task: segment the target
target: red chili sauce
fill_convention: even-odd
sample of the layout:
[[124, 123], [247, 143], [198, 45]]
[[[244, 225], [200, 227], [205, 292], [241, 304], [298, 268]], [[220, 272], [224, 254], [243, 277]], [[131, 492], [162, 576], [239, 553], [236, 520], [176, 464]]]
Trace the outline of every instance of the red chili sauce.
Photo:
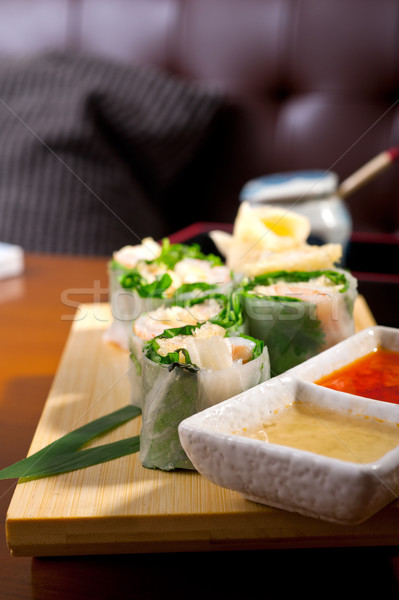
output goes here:
[[399, 404], [399, 352], [391, 351], [379, 346], [371, 353], [320, 379], [314, 383], [325, 387], [373, 399]]

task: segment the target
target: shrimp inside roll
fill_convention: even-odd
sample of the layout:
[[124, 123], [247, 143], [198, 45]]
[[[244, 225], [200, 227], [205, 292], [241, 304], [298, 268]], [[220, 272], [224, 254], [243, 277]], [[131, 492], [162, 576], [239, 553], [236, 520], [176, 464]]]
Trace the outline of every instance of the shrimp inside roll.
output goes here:
[[254, 293], [265, 296], [281, 296], [290, 297], [309, 302], [315, 302], [317, 298], [320, 300], [327, 297], [329, 298], [333, 294], [340, 292], [344, 287], [344, 283], [335, 284], [323, 274], [305, 281], [298, 282], [282, 281], [268, 285], [256, 285], [253, 289]]
[[244, 364], [252, 359], [252, 354], [256, 344], [252, 340], [238, 336], [232, 337], [225, 337], [226, 332], [224, 328], [216, 324], [206, 322], [197, 329], [193, 331], [192, 335], [178, 335], [173, 338], [158, 338], [157, 342], [159, 346], [158, 353], [161, 356], [165, 356], [169, 353], [179, 350], [179, 362], [186, 363], [186, 355], [182, 350], [187, 350], [191, 363], [202, 369], [207, 369], [218, 370], [232, 367], [235, 364]]
[[175, 269], [175, 274], [185, 283], [205, 282], [211, 284], [221, 284], [228, 283], [231, 279], [231, 273], [229, 268], [223, 265], [212, 265], [209, 261], [193, 258], [185, 258], [176, 264]]
[[353, 305], [357, 294], [357, 281], [348, 271], [336, 269], [309, 271], [279, 271], [260, 275], [246, 281], [242, 289], [241, 296], [246, 315], [250, 335], [262, 340], [268, 346], [273, 373], [278, 374], [294, 366], [327, 348], [345, 339], [354, 333]]
[[340, 292], [344, 289], [346, 283], [333, 283], [326, 275], [322, 274], [306, 281], [297, 282], [281, 281], [268, 285], [258, 285], [253, 288], [254, 293], [262, 296], [269, 297], [291, 298], [314, 304], [316, 309], [315, 317], [319, 320], [322, 325], [325, 337], [324, 347], [329, 347], [339, 341], [345, 336], [344, 331], [351, 327], [352, 317], [348, 312], [345, 300]]
[[138, 245], [126, 245], [113, 253], [113, 259], [120, 265], [126, 268], [134, 268], [139, 261], [152, 261], [157, 258], [158, 258], [161, 252], [161, 245], [149, 237], [143, 239], [142, 243]]
[[137, 318], [133, 324], [133, 333], [143, 340], [149, 340], [163, 333], [165, 329], [177, 328], [186, 325], [195, 325], [200, 322], [207, 321], [219, 314], [222, 309], [222, 304], [213, 298], [209, 298], [200, 303], [187, 307], [183, 307], [175, 305], [169, 307], [162, 306], [155, 310], [147, 313], [143, 313]]

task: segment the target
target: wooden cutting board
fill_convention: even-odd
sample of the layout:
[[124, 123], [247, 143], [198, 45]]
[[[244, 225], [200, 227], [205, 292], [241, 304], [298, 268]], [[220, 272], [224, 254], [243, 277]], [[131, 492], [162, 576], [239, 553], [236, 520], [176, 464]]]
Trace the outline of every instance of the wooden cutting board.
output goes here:
[[[339, 526], [250, 502], [236, 493], [216, 486], [195, 472], [164, 472], [142, 468], [138, 455], [131, 455], [107, 463], [66, 474], [18, 484], [9, 507], [6, 523], [7, 541], [12, 554], [19, 556], [98, 554], [269, 548], [322, 547], [366, 545], [387, 545], [399, 543], [399, 503], [395, 502], [368, 521], [355, 527]], [[81, 305], [78, 311], [57, 372], [28, 454], [32, 453], [73, 429], [129, 403], [128, 358], [127, 353], [103, 341], [102, 336], [110, 321], [110, 310], [108, 304]], [[140, 430], [140, 416], [110, 433], [96, 443], [103, 443], [138, 434]], [[359, 297], [355, 309], [357, 330], [376, 324], [364, 299]]]

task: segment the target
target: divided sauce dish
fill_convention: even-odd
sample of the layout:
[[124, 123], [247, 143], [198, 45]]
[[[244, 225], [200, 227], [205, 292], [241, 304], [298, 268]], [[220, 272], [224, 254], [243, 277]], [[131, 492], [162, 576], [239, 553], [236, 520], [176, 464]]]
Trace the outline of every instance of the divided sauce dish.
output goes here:
[[[396, 498], [399, 493], [399, 405], [345, 393], [320, 386], [315, 381], [369, 353], [379, 346], [399, 352], [399, 329], [376, 326], [364, 330], [285, 373], [221, 403], [185, 419], [178, 428], [181, 444], [198, 472], [217, 485], [233, 490], [253, 501], [335, 523], [353, 525], [363, 522]], [[264, 440], [248, 437], [248, 432], [262, 429], [262, 436], [270, 423], [278, 424], [280, 416], [302, 406], [307, 406], [331, 437], [336, 437], [341, 446], [347, 447], [352, 456], [343, 458], [308, 449], [295, 442], [289, 445]], [[353, 418], [360, 424], [386, 425], [392, 438], [388, 445], [371, 457], [364, 454], [324, 418], [327, 413], [317, 411], [328, 411], [346, 423]], [[298, 428], [302, 428], [302, 421], [298, 420]]]

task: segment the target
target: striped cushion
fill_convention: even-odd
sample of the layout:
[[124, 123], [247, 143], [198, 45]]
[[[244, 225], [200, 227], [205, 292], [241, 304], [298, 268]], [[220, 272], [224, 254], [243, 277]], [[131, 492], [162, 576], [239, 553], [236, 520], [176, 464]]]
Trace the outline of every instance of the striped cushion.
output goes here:
[[109, 255], [114, 249], [128, 243], [137, 243], [143, 236], [150, 235], [157, 239], [174, 231], [176, 222], [172, 216], [183, 207], [171, 205], [170, 192], [191, 163], [196, 160], [213, 129], [223, 103], [221, 98], [197, 88], [153, 68], [118, 64], [95, 57], [51, 53], [40, 56], [3, 62], [0, 67], [0, 240], [20, 244], [28, 251]]

